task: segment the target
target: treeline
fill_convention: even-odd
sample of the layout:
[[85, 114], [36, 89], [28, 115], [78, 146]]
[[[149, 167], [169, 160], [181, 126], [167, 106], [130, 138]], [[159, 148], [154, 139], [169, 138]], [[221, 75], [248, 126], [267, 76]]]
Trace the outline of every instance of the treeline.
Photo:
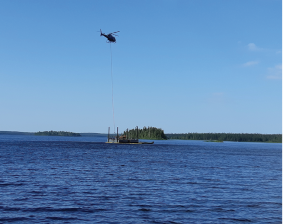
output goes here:
[[234, 133], [185, 133], [181, 134], [166, 134], [167, 138], [169, 139], [173, 139], [194, 140], [207, 140], [226, 141], [249, 142], [265, 142], [282, 143], [282, 134], [254, 134]]
[[42, 136], [68, 136], [77, 137], [82, 136], [78, 133], [69, 132], [61, 131], [54, 131], [50, 130], [52, 131], [46, 131], [40, 132], [40, 131], [35, 133], [35, 135]]
[[167, 138], [162, 129], [153, 127], [143, 127], [143, 129], [138, 129], [138, 132], [137, 129], [132, 129], [128, 130], [128, 134], [127, 136], [127, 131], [123, 131], [125, 132], [122, 134], [126, 135], [127, 138], [132, 139], [138, 139], [136, 138], [143, 139], [160, 140], [166, 140]]
[[0, 131], [0, 136], [1, 134], [8, 135], [34, 135], [34, 133], [32, 132], [25, 132], [11, 131]]

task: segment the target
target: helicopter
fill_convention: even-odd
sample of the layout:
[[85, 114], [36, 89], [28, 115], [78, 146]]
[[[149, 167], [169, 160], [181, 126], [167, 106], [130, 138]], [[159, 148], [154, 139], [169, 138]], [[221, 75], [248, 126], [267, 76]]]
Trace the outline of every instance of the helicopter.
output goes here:
[[119, 31], [113, 32], [108, 34], [102, 33], [101, 28], [100, 31], [100, 36], [103, 36], [107, 38], [108, 42], [106, 43], [116, 43], [116, 38], [113, 36], [119, 36], [115, 34], [115, 33], [121, 32]]

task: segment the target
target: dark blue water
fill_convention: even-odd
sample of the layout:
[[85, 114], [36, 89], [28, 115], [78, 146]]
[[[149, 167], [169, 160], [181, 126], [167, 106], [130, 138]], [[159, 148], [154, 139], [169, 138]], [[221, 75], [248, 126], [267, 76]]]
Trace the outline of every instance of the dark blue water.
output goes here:
[[55, 137], [33, 136], [18, 136], [0, 135], [0, 223], [157, 223], [281, 223], [282, 219], [282, 144], [270, 143], [245, 143], [231, 142], [217, 143], [197, 141], [182, 141], [178, 140], [156, 141], [154, 145], [122, 145], [104, 144], [105, 138], [97, 137]]

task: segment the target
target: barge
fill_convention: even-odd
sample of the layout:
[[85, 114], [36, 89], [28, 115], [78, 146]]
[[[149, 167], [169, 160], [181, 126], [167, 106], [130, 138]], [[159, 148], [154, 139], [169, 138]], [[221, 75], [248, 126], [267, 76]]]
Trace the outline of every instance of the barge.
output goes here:
[[154, 141], [150, 142], [140, 142], [138, 138], [138, 128], [137, 126], [136, 138], [128, 138], [128, 128], [127, 130], [127, 134], [125, 135], [126, 134], [119, 136], [118, 133], [118, 126], [117, 128], [117, 135], [113, 137], [110, 137], [110, 128], [108, 128], [108, 138], [106, 143], [117, 144], [154, 144]]

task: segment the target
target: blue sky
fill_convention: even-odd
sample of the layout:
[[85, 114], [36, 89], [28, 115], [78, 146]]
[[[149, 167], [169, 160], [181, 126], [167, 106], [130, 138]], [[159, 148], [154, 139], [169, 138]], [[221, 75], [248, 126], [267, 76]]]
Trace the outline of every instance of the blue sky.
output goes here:
[[164, 129], [166, 133], [205, 132], [256, 133], [282, 133], [282, 2], [278, 0], [237, 0], [185, 1], [181, 0], [145, 1], [28, 1], [0, 1], [0, 23], [1, 27], [0, 44], [0, 131], [33, 131], [56, 130], [79, 132], [95, 132], [106, 133], [109, 126], [113, 129], [111, 65], [110, 45], [97, 31], [101, 28], [104, 33], [120, 31], [116, 44], [112, 44], [114, 102], [115, 125], [120, 131], [137, 126], [152, 126]]

